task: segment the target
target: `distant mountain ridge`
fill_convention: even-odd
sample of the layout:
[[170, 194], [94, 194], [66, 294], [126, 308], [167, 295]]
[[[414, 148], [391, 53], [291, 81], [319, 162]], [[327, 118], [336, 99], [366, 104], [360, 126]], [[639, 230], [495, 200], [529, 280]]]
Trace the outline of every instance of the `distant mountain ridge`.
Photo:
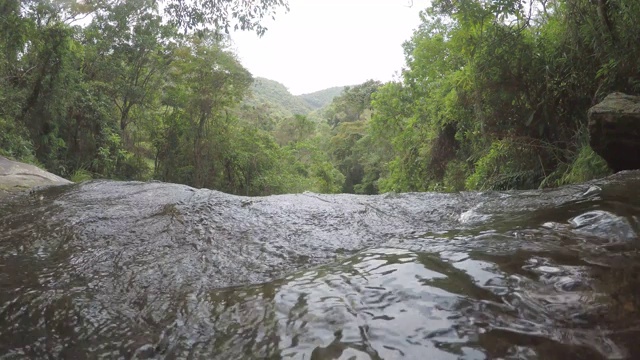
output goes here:
[[244, 101], [245, 105], [256, 106], [268, 105], [276, 116], [283, 117], [291, 117], [296, 114], [307, 115], [320, 109], [330, 104], [334, 97], [340, 95], [344, 87], [340, 86], [326, 89], [306, 94], [296, 96], [292, 95], [284, 85], [276, 81], [260, 77], [256, 77], [251, 87], [252, 95], [248, 96]]
[[333, 87], [306, 94], [296, 96], [301, 99], [314, 109], [319, 109], [324, 107], [330, 104], [334, 98], [341, 94], [345, 87], [343, 86], [337, 86]]

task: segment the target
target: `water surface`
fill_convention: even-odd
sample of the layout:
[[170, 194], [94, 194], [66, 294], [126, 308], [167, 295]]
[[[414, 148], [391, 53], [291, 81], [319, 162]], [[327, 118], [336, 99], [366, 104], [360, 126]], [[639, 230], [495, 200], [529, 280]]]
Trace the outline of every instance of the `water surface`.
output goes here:
[[640, 358], [640, 255], [638, 251], [640, 204], [640, 172], [625, 172], [603, 180], [553, 190], [446, 194], [389, 194], [374, 196], [301, 194], [253, 198], [235, 196], [173, 184], [97, 181], [36, 191], [0, 201], [0, 359], [42, 358], [235, 359], [629, 359]]

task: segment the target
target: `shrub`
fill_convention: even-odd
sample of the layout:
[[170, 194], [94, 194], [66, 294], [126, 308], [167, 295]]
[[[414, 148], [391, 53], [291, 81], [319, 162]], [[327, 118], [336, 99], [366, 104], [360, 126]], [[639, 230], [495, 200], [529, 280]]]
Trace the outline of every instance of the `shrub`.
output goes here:
[[611, 171], [605, 161], [597, 154], [593, 150], [589, 144], [589, 135], [587, 127], [583, 125], [576, 131], [572, 142], [576, 144], [573, 151], [569, 151], [566, 157], [568, 160], [559, 164], [554, 172], [550, 174], [542, 181], [540, 187], [557, 186], [576, 183], [579, 183], [609, 175]]
[[76, 169], [70, 178], [71, 181], [77, 183], [85, 181], [92, 180], [93, 178], [92, 174], [88, 171], [85, 169]]
[[489, 151], [476, 162], [475, 167], [475, 172], [467, 179], [465, 184], [467, 189], [484, 190], [502, 190], [535, 188], [544, 178], [544, 170], [539, 153], [542, 149], [524, 141], [518, 141], [510, 139], [496, 140], [491, 145]]
[[579, 183], [609, 175], [611, 171], [603, 158], [596, 154], [588, 144], [583, 144], [577, 154], [577, 155], [569, 167], [569, 171], [562, 177], [558, 185], [574, 183]]

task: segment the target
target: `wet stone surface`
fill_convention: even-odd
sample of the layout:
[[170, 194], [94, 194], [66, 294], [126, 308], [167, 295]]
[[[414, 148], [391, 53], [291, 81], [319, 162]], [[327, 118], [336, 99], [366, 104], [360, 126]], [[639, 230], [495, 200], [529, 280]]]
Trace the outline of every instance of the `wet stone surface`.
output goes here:
[[70, 184], [71, 182], [65, 179], [43, 170], [33, 165], [13, 161], [0, 155], [0, 198], [7, 197], [30, 189], [36, 187], [40, 187]]
[[553, 190], [446, 194], [389, 194], [373, 196], [303, 194], [250, 198], [170, 184], [98, 181], [50, 188], [0, 200], [0, 359], [62, 358], [353, 359], [632, 359], [640, 357], [640, 258], [638, 237], [640, 209], [640, 173], [624, 172], [603, 180]]

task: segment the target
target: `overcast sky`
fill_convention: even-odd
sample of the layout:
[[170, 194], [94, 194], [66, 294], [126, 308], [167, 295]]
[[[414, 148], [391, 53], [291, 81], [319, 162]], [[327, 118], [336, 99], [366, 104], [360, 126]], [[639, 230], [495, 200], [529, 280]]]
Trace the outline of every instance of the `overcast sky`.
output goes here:
[[265, 77], [283, 83], [295, 95], [312, 92], [334, 86], [359, 84], [369, 79], [387, 81], [400, 71], [405, 62], [401, 44], [410, 38], [413, 30], [419, 25], [419, 11], [427, 7], [428, 0], [289, 0], [290, 8], [289, 13], [280, 13], [274, 21], [265, 22], [269, 29], [261, 39], [252, 33], [244, 32], [233, 34], [234, 48], [244, 66], [255, 76]]

